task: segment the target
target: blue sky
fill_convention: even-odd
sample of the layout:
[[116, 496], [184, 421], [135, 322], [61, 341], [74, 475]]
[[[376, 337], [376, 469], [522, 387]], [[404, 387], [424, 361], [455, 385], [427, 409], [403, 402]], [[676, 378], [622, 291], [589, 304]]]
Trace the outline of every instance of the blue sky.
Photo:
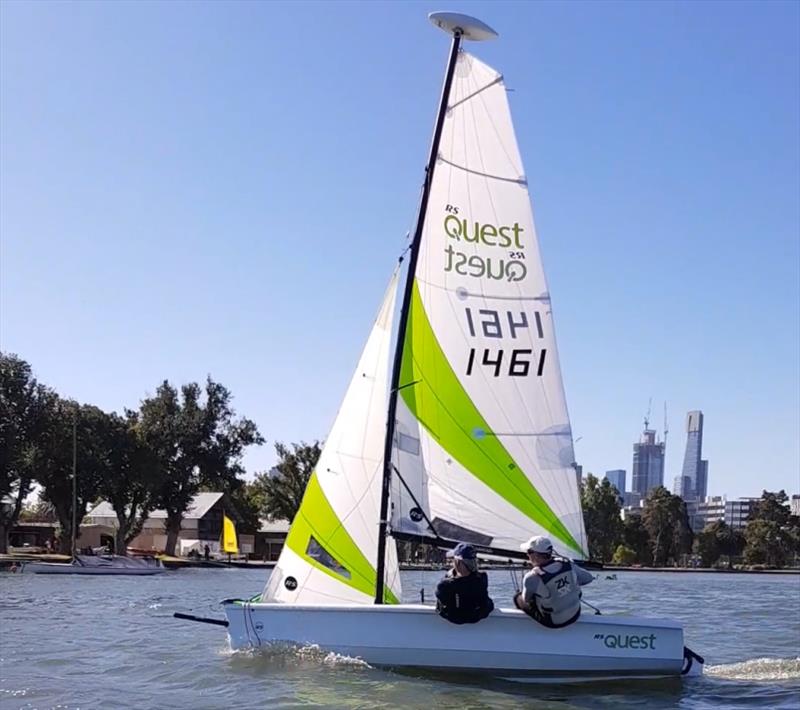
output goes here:
[[431, 9], [453, 9], [476, 15], [497, 29], [501, 39], [468, 48], [505, 74], [553, 300], [565, 383], [580, 463], [589, 471], [629, 468], [650, 396], [659, 429], [664, 399], [669, 406], [668, 486], [681, 467], [686, 410], [703, 409], [710, 494], [758, 495], [763, 487], [800, 491], [800, 4], [788, 2], [640, 3], [152, 3], [4, 3], [0, 4], [0, 344], [31, 362], [39, 378], [69, 396], [113, 410], [134, 406], [165, 377], [178, 384], [211, 375], [232, 389], [238, 411], [254, 419], [269, 443], [245, 459], [251, 472], [273, 464], [273, 441], [325, 438], [394, 263], [413, 221], [449, 41], [425, 19]]

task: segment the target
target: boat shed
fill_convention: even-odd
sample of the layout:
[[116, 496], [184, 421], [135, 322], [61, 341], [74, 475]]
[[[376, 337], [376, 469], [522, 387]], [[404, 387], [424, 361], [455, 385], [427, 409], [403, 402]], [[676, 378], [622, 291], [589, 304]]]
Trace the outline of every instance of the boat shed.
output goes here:
[[[226, 494], [219, 492], [201, 492], [194, 497], [182, 520], [176, 552], [186, 554], [193, 549], [202, 550], [207, 544], [212, 552], [218, 553], [222, 528], [223, 512], [238, 523], [239, 516]], [[130, 548], [151, 551], [163, 551], [166, 546], [167, 535], [165, 529], [167, 514], [165, 510], [160, 509], [152, 511], [145, 522], [141, 531], [129, 544]], [[93, 508], [83, 520], [86, 525], [116, 529], [117, 525], [116, 515], [110, 503], [104, 500]], [[255, 535], [238, 533], [240, 555], [247, 556], [254, 554]]]

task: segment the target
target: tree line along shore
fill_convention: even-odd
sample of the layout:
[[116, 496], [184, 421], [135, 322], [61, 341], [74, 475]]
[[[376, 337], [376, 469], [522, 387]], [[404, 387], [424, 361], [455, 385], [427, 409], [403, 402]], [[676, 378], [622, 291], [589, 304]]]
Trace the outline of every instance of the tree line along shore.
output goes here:
[[[76, 520], [80, 523], [90, 507], [101, 500], [109, 501], [117, 517], [115, 549], [123, 554], [153, 510], [165, 510], [166, 555], [174, 555], [183, 518], [197, 493], [212, 490], [226, 493], [241, 532], [257, 532], [261, 518], [293, 520], [321, 450], [320, 442], [274, 443], [277, 465], [268, 472], [256, 472], [249, 481], [241, 459], [248, 448], [266, 443], [255, 422], [234, 412], [232, 392], [211, 378], [178, 386], [164, 380], [133, 409], [108, 413], [93, 405], [62, 397], [52, 388], [37, 381], [29, 364], [15, 354], [0, 354], [0, 555], [7, 551], [9, 530], [20, 520], [58, 523], [57, 552], [70, 554], [74, 499]], [[622, 519], [618, 491], [607, 481], [588, 474], [580, 486], [590, 560], [622, 569], [779, 569], [794, 565], [800, 552], [800, 519], [790, 514], [785, 491], [764, 491], [744, 530], [733, 529], [719, 520], [695, 535], [691, 530], [684, 500], [659, 486], [645, 500], [641, 515]], [[398, 559], [407, 566], [434, 568], [444, 562], [444, 551], [430, 545], [398, 541]], [[28, 501], [33, 490], [39, 490], [38, 502]], [[73, 497], [73, 463], [78, 473]]]

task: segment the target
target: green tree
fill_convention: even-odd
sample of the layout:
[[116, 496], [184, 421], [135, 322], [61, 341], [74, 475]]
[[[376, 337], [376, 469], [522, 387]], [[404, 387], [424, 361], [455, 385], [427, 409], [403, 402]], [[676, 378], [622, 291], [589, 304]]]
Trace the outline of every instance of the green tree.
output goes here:
[[127, 412], [124, 418], [116, 414], [107, 415], [103, 425], [103, 435], [105, 446], [105, 465], [98, 487], [98, 493], [111, 504], [117, 519], [117, 528], [115, 536], [115, 552], [120, 555], [127, 555], [127, 545], [140, 533], [149, 514], [155, 507], [159, 484], [157, 456], [146, 444], [141, 434], [137, 414], [133, 412]]
[[703, 567], [711, 567], [716, 564], [723, 552], [723, 543], [725, 532], [728, 527], [723, 521], [716, 521], [707, 525], [696, 537], [695, 544]]
[[290, 448], [279, 442], [275, 442], [275, 449], [278, 456], [277, 471], [272, 475], [263, 472], [257, 476], [257, 482], [263, 489], [266, 500], [264, 511], [268, 517], [292, 521], [299, 508], [307, 485], [321, 452], [320, 442], [316, 441], [311, 444], [301, 443], [293, 443]]
[[262, 486], [255, 482], [237, 481], [237, 485], [229, 492], [231, 503], [237, 511], [241, 524], [241, 532], [255, 534], [260, 528], [260, 518], [266, 505], [266, 496]]
[[744, 552], [745, 561], [749, 564], [758, 564], [773, 567], [783, 567], [799, 551], [800, 533], [800, 522], [796, 516], [792, 516], [787, 505], [788, 497], [784, 491], [772, 492], [764, 490], [760, 501], [756, 504], [744, 531], [746, 546]]
[[724, 523], [724, 527], [720, 526], [718, 530], [718, 539], [721, 555], [727, 557], [729, 565], [732, 558], [741, 556], [743, 552], [746, 542], [743, 531], [735, 529]]
[[196, 382], [182, 386], [180, 392], [166, 380], [160, 385], [154, 397], [148, 398], [141, 403], [138, 426], [143, 440], [158, 461], [159, 484], [157, 488], [156, 505], [166, 510], [166, 554], [174, 554], [175, 548], [183, 517], [193, 498], [205, 484], [225, 491], [231, 488], [235, 479], [245, 472], [240, 461], [247, 446], [263, 444], [263, 439], [254, 422], [245, 418], [235, 419], [231, 394], [226, 388], [208, 377], [204, 390]]
[[35, 462], [39, 454], [37, 446], [46, 425], [46, 411], [56, 397], [53, 391], [36, 381], [29, 364], [15, 355], [0, 352], [0, 554], [7, 551], [8, 533], [16, 523], [26, 497], [30, 492], [34, 477]]
[[622, 527], [621, 512], [617, 489], [605, 478], [600, 481], [594, 474], [589, 473], [582, 484], [581, 493], [584, 520], [589, 546], [589, 552], [592, 559], [604, 562], [609, 562], [622, 538]]
[[34, 466], [35, 479], [42, 487], [41, 499], [53, 506], [60, 525], [59, 545], [61, 553], [68, 554], [71, 548], [73, 505], [73, 422], [75, 422], [77, 475], [76, 482], [76, 521], [79, 527], [86, 512], [87, 506], [98, 498], [101, 482], [109, 473], [107, 453], [106, 422], [108, 415], [97, 407], [81, 405], [71, 400], [56, 399], [48, 409], [46, 428], [39, 440]]
[[691, 551], [692, 536], [685, 504], [681, 498], [671, 494], [663, 485], [652, 490], [645, 502], [642, 518], [650, 538], [654, 565], [663, 567], [671, 558], [678, 560], [682, 554]]
[[642, 520], [641, 516], [628, 516], [623, 522], [623, 526], [622, 535], [625, 546], [631, 549], [635, 552], [635, 562], [642, 565], [648, 566], [652, 564], [652, 548], [649, 533]]
[[628, 566], [636, 562], [637, 556], [635, 550], [620, 543], [617, 547], [612, 558], [612, 564], [626, 566]]
[[751, 519], [746, 526], [744, 534], [746, 539], [745, 560], [748, 564], [756, 564], [779, 568], [785, 566], [791, 547], [791, 541], [787, 530], [782, 529], [777, 523], [771, 520], [757, 519]]
[[781, 528], [789, 524], [791, 515], [788, 506], [788, 496], [784, 490], [774, 492], [763, 490], [761, 498], [755, 505], [753, 510], [750, 516], [750, 520], [764, 520], [774, 522]]

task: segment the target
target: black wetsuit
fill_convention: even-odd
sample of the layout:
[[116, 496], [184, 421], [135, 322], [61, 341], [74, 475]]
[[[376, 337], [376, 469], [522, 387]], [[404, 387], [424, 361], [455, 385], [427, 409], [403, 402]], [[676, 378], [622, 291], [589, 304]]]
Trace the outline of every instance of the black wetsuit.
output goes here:
[[438, 613], [450, 622], [458, 624], [475, 623], [487, 617], [495, 607], [488, 593], [488, 578], [485, 572], [477, 572], [464, 577], [447, 577], [437, 584], [436, 592]]

